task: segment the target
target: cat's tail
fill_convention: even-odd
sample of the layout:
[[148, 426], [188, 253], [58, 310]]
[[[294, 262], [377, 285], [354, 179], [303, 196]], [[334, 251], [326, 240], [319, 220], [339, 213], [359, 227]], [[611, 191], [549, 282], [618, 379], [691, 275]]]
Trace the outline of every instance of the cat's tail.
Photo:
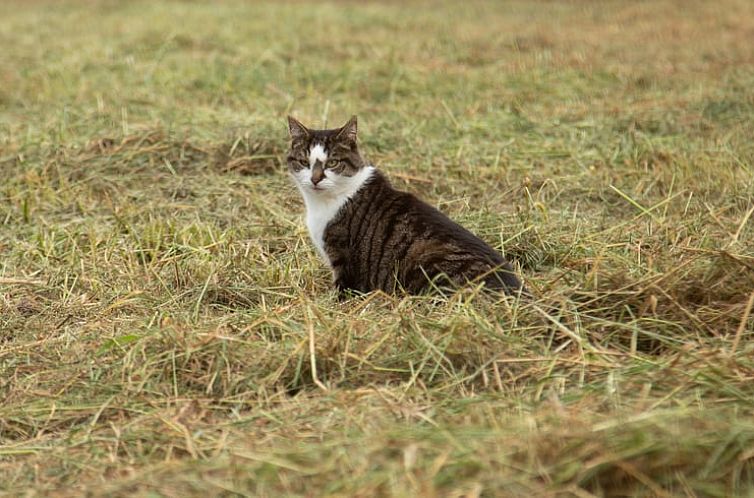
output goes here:
[[525, 287], [513, 269], [510, 264], [506, 263], [488, 274], [484, 278], [485, 287], [491, 290], [503, 292], [510, 295], [519, 295], [522, 297], [532, 298], [531, 294]]

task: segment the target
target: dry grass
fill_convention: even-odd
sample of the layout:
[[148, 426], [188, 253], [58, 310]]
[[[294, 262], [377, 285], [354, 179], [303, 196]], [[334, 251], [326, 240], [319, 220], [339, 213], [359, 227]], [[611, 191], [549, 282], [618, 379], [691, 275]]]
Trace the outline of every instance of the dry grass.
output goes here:
[[[144, 496], [234, 495], [307, 496], [745, 496], [754, 493], [754, 134], [754, 9], [747, 0], [721, 2], [473, 2], [461, 9], [454, 3], [375, 3], [5, 2], [0, 8], [0, 295], [0, 494]], [[364, 150], [403, 187], [419, 193], [517, 260], [536, 299], [521, 302], [463, 292], [449, 297], [394, 298], [377, 294], [338, 303], [301, 223], [302, 204], [283, 171], [288, 112], [319, 124], [359, 113]]]

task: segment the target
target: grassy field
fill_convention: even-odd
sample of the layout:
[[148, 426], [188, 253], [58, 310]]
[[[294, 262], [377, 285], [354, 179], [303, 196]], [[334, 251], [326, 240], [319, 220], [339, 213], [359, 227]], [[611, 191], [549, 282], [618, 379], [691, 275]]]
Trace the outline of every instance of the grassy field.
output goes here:
[[[754, 495], [754, 6], [749, 0], [620, 2], [616, 1], [407, 2], [14, 2], [0, 5], [0, 495], [215, 496], [750, 496]], [[516, 260], [535, 298], [527, 301], [475, 295], [472, 289], [447, 297], [393, 297], [377, 294], [338, 303], [327, 269], [317, 258], [302, 221], [303, 205], [285, 172], [288, 112], [315, 126], [338, 125], [358, 113], [363, 151], [402, 188], [418, 193]]]

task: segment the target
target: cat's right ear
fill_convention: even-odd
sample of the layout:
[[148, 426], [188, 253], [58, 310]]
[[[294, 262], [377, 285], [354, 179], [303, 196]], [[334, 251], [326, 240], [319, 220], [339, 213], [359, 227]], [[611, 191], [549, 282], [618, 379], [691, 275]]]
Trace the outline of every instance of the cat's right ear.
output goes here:
[[339, 129], [337, 136], [339, 137], [355, 143], [357, 138], [357, 118], [354, 114], [344, 126]]
[[289, 132], [291, 139], [295, 141], [304, 139], [309, 136], [309, 130], [301, 123], [297, 120], [291, 116], [288, 116], [288, 120]]

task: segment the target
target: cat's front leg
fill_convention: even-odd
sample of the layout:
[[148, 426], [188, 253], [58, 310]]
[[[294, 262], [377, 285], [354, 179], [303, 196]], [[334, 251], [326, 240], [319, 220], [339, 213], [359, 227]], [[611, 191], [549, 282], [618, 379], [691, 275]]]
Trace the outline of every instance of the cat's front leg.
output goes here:
[[334, 268], [333, 272], [334, 280], [334, 284], [337, 291], [338, 300], [341, 302], [365, 292], [357, 284], [357, 283], [342, 267], [339, 271]]
[[333, 277], [333, 282], [337, 292], [338, 300], [342, 302], [346, 300], [349, 296], [351, 290], [348, 282], [345, 277], [345, 273], [342, 265], [335, 265], [335, 263], [332, 267]]
[[337, 299], [339, 302], [343, 302], [349, 299], [352, 294], [352, 290], [341, 281], [339, 280], [335, 282], [337, 294]]

